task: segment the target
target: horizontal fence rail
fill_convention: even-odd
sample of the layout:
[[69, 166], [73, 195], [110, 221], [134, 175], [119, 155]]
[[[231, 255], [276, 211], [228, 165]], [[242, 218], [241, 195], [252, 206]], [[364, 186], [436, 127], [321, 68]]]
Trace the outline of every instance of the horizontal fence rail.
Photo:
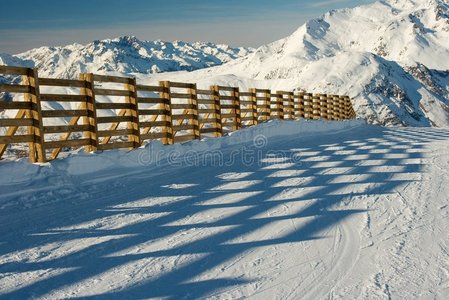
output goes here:
[[135, 78], [86, 74], [81, 74], [79, 80], [44, 78], [39, 78], [37, 69], [5, 66], [0, 66], [0, 75], [5, 75], [0, 82], [0, 111], [8, 109], [12, 112], [4, 115], [14, 117], [0, 118], [0, 160], [9, 144], [28, 144], [28, 154], [30, 162], [44, 162], [55, 159], [65, 149], [84, 147], [87, 152], [124, 148], [131, 149], [139, 147], [147, 140], [160, 140], [164, 145], [199, 139], [203, 136], [219, 137], [227, 133], [272, 119], [290, 120], [297, 119], [316, 119], [335, 120], [354, 119], [356, 115], [348, 96], [285, 91], [275, 91], [252, 88], [247, 91], [242, 91], [237, 87], [212, 85], [209, 89], [198, 89], [196, 84], [166, 81], [162, 81], [156, 86], [137, 84]]

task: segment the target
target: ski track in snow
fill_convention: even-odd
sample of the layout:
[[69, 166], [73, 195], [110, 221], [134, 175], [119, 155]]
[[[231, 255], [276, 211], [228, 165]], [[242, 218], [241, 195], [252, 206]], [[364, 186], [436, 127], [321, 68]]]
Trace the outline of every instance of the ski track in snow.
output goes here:
[[449, 131], [429, 128], [386, 128], [362, 125], [349, 130], [305, 137], [294, 136], [269, 139], [264, 149], [245, 143], [220, 148], [225, 158], [244, 145], [255, 151], [257, 159], [250, 165], [236, 159], [232, 165], [216, 166], [211, 163], [199, 166], [161, 164], [146, 166], [131, 171], [119, 168], [101, 176], [96, 173], [63, 177], [40, 177], [19, 188], [1, 186], [6, 193], [0, 194], [0, 298], [9, 299], [37, 298], [42, 299], [90, 298], [119, 299], [151, 298], [268, 299], [298, 299], [429, 298], [444, 299], [449, 293], [449, 244], [446, 229], [449, 225], [448, 181]]

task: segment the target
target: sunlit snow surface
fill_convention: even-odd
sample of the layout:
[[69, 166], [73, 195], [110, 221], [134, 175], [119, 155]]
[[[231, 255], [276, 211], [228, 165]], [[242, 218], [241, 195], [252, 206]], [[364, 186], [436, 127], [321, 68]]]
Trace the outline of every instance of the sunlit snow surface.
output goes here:
[[[306, 299], [335, 298], [339, 299], [392, 298], [406, 299], [427, 298], [445, 299], [449, 293], [449, 245], [447, 234], [449, 223], [448, 183], [449, 131], [429, 128], [381, 128], [357, 122], [284, 121], [268, 123], [239, 131], [229, 136], [166, 146], [154, 143], [133, 151], [112, 151], [95, 154], [75, 153], [68, 158], [41, 165], [32, 165], [24, 161], [0, 161], [0, 299], [55, 299], [78, 298], [130, 299], [163, 298], [183, 299], [198, 298], [226, 299], [251, 297], [261, 299]], [[211, 161], [212, 154], [221, 159]]]

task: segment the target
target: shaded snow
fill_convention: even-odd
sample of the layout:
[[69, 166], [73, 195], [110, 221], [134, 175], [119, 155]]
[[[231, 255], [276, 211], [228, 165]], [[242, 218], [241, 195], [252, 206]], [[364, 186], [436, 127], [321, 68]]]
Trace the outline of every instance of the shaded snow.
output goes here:
[[[25, 162], [0, 162], [0, 234], [0, 298], [105, 298], [109, 299], [140, 298], [282, 298], [293, 299], [428, 298], [445, 299], [449, 291], [449, 248], [446, 229], [449, 225], [448, 180], [449, 134], [447, 130], [408, 128], [385, 128], [365, 125], [360, 122], [285, 121], [268, 123], [236, 132], [230, 136], [163, 147], [158, 143], [133, 151], [112, 151], [99, 154], [79, 154], [43, 165], [32, 165]], [[222, 162], [207, 158], [212, 153], [221, 155]], [[275, 132], [285, 132], [284, 136], [277, 137]]]

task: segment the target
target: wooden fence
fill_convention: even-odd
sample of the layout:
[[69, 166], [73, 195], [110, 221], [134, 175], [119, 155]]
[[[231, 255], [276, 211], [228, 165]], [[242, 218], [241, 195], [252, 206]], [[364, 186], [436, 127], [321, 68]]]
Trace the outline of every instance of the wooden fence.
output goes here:
[[[0, 128], [4, 134], [0, 136], [0, 159], [9, 144], [28, 143], [28, 154], [31, 162], [44, 162], [57, 158], [62, 149], [83, 147], [89, 152], [121, 148], [131, 149], [141, 146], [144, 141], [158, 139], [167, 144], [199, 139], [203, 136], [212, 136], [219, 137], [226, 133], [250, 126], [272, 119], [315, 119], [338, 120], [355, 118], [355, 113], [349, 97], [323, 94], [312, 94], [303, 92], [273, 91], [254, 88], [244, 92], [235, 87], [219, 86], [212, 86], [208, 89], [197, 89], [197, 84], [163, 81], [157, 86], [137, 84], [135, 78], [82, 74], [78, 80], [39, 78], [36, 69], [4, 66], [0, 66], [0, 74], [12, 79], [0, 85], [0, 110], [12, 110], [13, 118], [0, 118]], [[16, 76], [21, 76], [21, 83], [13, 83]], [[6, 101], [10, 94], [18, 94]]]

